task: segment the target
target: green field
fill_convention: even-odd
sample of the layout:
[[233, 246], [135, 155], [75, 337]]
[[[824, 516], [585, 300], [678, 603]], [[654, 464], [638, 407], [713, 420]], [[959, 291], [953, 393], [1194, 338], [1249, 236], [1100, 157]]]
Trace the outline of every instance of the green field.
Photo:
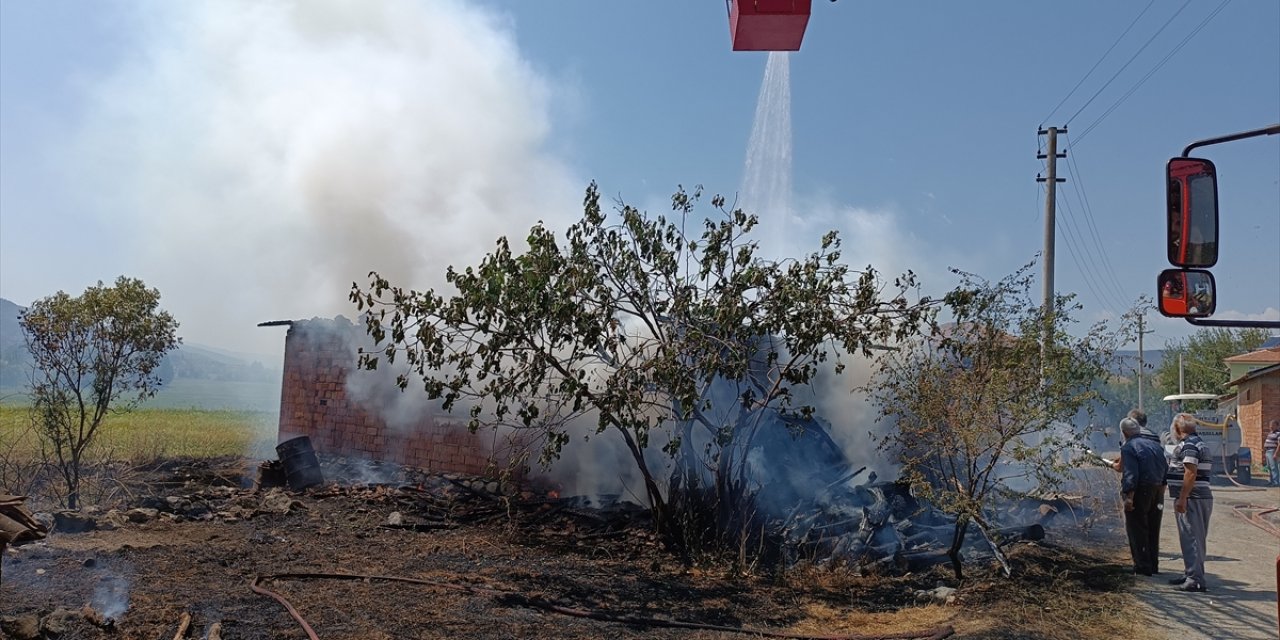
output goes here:
[[269, 382], [259, 382], [224, 380], [210, 380], [179, 378], [166, 383], [157, 394], [144, 405], [149, 408], [172, 409], [235, 410], [275, 413], [279, 410], [281, 398], [281, 386], [279, 381]]
[[[178, 378], [165, 383], [155, 395], [144, 403], [143, 407], [149, 409], [189, 409], [213, 411], [241, 411], [274, 413], [280, 408], [281, 387], [279, 381], [269, 382]], [[26, 403], [26, 389], [22, 387], [0, 387], [0, 405]]]
[[[141, 463], [169, 457], [191, 457], [202, 458], [232, 455], [270, 455], [276, 436], [277, 418], [274, 413], [259, 411], [144, 408], [129, 413], [109, 416], [101, 427], [90, 455], [94, 460], [120, 460]], [[31, 425], [27, 407], [11, 404], [0, 404], [0, 457], [33, 458], [39, 456], [39, 444]]]

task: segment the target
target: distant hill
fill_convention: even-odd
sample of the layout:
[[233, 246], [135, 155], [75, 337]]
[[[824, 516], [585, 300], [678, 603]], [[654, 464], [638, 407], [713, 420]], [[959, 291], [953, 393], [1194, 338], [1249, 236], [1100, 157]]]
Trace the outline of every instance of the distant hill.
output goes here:
[[0, 389], [11, 389], [21, 387], [28, 382], [29, 356], [26, 350], [21, 327], [18, 320], [20, 312], [25, 308], [0, 297]]
[[[263, 411], [277, 411], [279, 406], [282, 373], [277, 363], [268, 367], [255, 357], [197, 344], [183, 344], [164, 359], [158, 372], [164, 382], [158, 395], [148, 402], [149, 406], [215, 409], [237, 409]], [[19, 397], [28, 386], [32, 359], [27, 351], [18, 317], [25, 308], [0, 297], [0, 399]]]
[[20, 312], [25, 308], [0, 297], [0, 349], [4, 349], [14, 345], [23, 345], [22, 331], [18, 321]]
[[[1116, 351], [1116, 358], [1111, 368], [1111, 373], [1117, 375], [1132, 376], [1139, 362], [1139, 352], [1135, 350]], [[1161, 366], [1164, 356], [1164, 350], [1144, 350], [1143, 359], [1147, 372], [1152, 373]]]

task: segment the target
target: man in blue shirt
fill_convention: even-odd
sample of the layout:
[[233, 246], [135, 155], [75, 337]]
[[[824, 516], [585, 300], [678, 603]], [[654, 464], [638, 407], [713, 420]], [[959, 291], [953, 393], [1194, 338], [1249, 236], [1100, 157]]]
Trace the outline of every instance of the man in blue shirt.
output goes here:
[[1157, 436], [1143, 428], [1132, 413], [1120, 422], [1120, 429], [1125, 441], [1121, 448], [1121, 493], [1124, 500], [1126, 530], [1135, 573], [1148, 576], [1158, 573], [1158, 552], [1166, 468], [1164, 451]]
[[1194, 416], [1180, 412], [1174, 418], [1171, 429], [1177, 441], [1166, 477], [1170, 495], [1175, 501], [1175, 515], [1185, 570], [1183, 576], [1170, 581], [1179, 591], [1196, 592], [1207, 591], [1204, 568], [1208, 527], [1213, 507], [1213, 498], [1210, 486], [1212, 456], [1209, 446], [1197, 435], [1197, 425]]
[[1264, 464], [1269, 472], [1269, 478], [1268, 487], [1280, 486], [1280, 420], [1270, 420], [1269, 431], [1266, 435], [1263, 448], [1264, 454], [1263, 458]]

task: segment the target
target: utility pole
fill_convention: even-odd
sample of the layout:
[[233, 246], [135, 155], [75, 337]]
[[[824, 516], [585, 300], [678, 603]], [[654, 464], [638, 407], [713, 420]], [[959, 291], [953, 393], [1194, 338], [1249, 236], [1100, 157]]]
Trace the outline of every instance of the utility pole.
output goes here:
[[1138, 325], [1138, 359], [1137, 382], [1137, 403], [1139, 411], [1143, 411], [1143, 382], [1144, 358], [1143, 338], [1144, 334], [1143, 328], [1144, 318], [1144, 314], [1139, 314], [1137, 319]]
[[1067, 133], [1065, 126], [1060, 129], [1056, 127], [1038, 130], [1038, 135], [1047, 135], [1046, 153], [1038, 153], [1037, 158], [1047, 160], [1047, 175], [1042, 177], [1038, 173], [1036, 180], [1046, 184], [1043, 261], [1043, 308], [1045, 316], [1045, 324], [1042, 345], [1042, 360], [1052, 338], [1054, 299], [1054, 268], [1056, 235], [1056, 184], [1066, 179], [1057, 177], [1057, 159], [1066, 157], [1066, 153], [1057, 153], [1057, 136], [1059, 132]]
[[1145, 314], [1139, 313], [1137, 318], [1138, 330], [1138, 350], [1137, 391], [1137, 407], [1139, 411], [1144, 411], [1144, 375], [1145, 369], [1144, 346], [1144, 337], [1145, 333], [1153, 333], [1153, 331], [1145, 331], [1144, 326]]
[[1180, 352], [1178, 362], [1178, 386], [1179, 394], [1185, 393], [1184, 384], [1184, 361], [1183, 356]]

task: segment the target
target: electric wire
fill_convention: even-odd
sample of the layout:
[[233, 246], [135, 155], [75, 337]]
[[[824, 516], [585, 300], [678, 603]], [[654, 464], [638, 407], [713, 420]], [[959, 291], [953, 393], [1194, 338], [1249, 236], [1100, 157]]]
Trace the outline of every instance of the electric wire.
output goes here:
[[[1066, 246], [1068, 255], [1076, 267], [1086, 288], [1097, 302], [1104, 308], [1110, 308], [1113, 304], [1098, 291], [1094, 284], [1092, 275], [1082, 262], [1075, 247], [1075, 243], [1067, 225], [1061, 219], [1055, 219], [1055, 227], [1061, 235]], [[1042, 202], [1045, 198], [1046, 187], [1040, 183], [1039, 188]], [[1055, 194], [1055, 200], [1060, 203], [1061, 199]], [[1055, 295], [1058, 288], [1055, 282]]]
[[1186, 0], [1182, 6], [1177, 9], [1173, 14], [1101, 87], [1074, 113], [1067, 119], [1066, 123], [1068, 124], [1083, 111], [1108, 87], [1116, 80], [1119, 76], [1177, 17], [1184, 10], [1191, 4], [1191, 0]]
[[1067, 166], [1071, 184], [1072, 184], [1084, 215], [1086, 223], [1091, 233], [1094, 244], [1097, 248], [1102, 260], [1101, 267], [1108, 277], [1108, 281], [1121, 300], [1127, 299], [1124, 293], [1125, 288], [1117, 278], [1115, 269], [1109, 258], [1109, 254], [1101, 238], [1082, 177], [1082, 173], [1079, 169], [1074, 159], [1075, 153], [1070, 153], [1067, 157]]
[[1156, 0], [1150, 0], [1138, 15], [1132, 20], [1128, 26], [1084, 75], [1060, 101], [1052, 110], [1041, 122], [1048, 122], [1053, 115], [1065, 104], [1117, 46], [1154, 4]]
[[1085, 263], [1098, 290], [1104, 297], [1104, 305], [1111, 310], [1118, 314], [1123, 313], [1126, 307], [1123, 294], [1108, 283], [1101, 270], [1100, 265], [1101, 261], [1095, 256], [1086, 236], [1081, 229], [1075, 213], [1067, 196], [1059, 196], [1060, 209], [1064, 210], [1066, 214], [1065, 219], [1075, 242], [1081, 258]]
[[1122, 104], [1174, 56], [1217, 15], [1232, 1], [1224, 0], [1207, 16], [1165, 56], [1131, 88], [1114, 103], [1097, 119], [1089, 125], [1085, 129], [1080, 135], [1074, 138], [1073, 146], [1077, 144]]
[[1089, 289], [1104, 308], [1118, 314], [1126, 307], [1122, 302], [1118, 302], [1114, 294], [1104, 286], [1103, 281], [1094, 267], [1095, 259], [1082, 238], [1075, 221], [1075, 215], [1068, 200], [1062, 196], [1055, 194], [1058, 206], [1068, 215], [1058, 217], [1056, 226], [1063, 231], [1068, 250], [1081, 272]]
[[1082, 225], [1078, 222], [1076, 213], [1071, 205], [1069, 194], [1060, 197], [1061, 207], [1065, 210], [1068, 223], [1074, 231], [1076, 244], [1082, 248], [1082, 257], [1089, 265], [1095, 282], [1100, 290], [1107, 296], [1108, 304], [1114, 306], [1117, 313], [1122, 313], [1127, 307], [1124, 301], [1126, 297], [1123, 293], [1122, 288], [1115, 284], [1114, 276], [1104, 269], [1104, 261], [1098, 254], [1102, 254], [1103, 250], [1100, 244], [1091, 242], [1089, 237], [1080, 229]]
[[[1066, 196], [1060, 195], [1059, 190], [1055, 190], [1055, 205], [1065, 213], [1055, 220], [1055, 228], [1059, 230], [1071, 258], [1080, 273], [1086, 287], [1100, 306], [1118, 315], [1127, 308], [1123, 301], [1125, 297], [1119, 288], [1108, 289], [1106, 280], [1096, 270], [1100, 260], [1094, 257], [1075, 221], [1075, 215]], [[1045, 197], [1045, 184], [1039, 183], [1041, 202]], [[1045, 159], [1041, 158], [1042, 174], [1047, 170]], [[1039, 134], [1036, 142], [1039, 149]], [[1042, 150], [1037, 155], [1044, 155]]]

